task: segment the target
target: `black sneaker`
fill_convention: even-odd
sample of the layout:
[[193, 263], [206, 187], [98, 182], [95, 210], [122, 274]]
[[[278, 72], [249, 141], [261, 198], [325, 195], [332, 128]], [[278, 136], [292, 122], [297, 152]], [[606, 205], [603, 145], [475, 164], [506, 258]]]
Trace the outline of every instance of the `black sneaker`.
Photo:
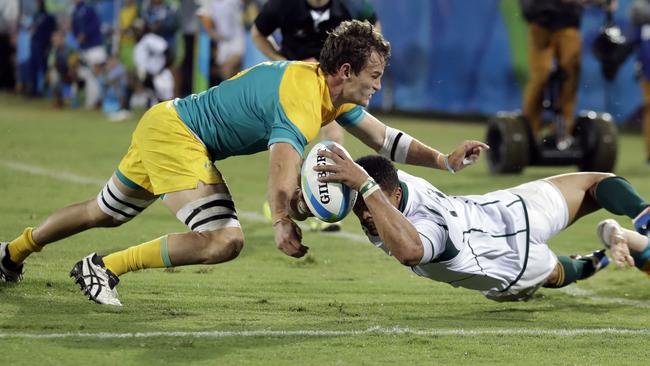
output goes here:
[[21, 281], [23, 277], [23, 264], [18, 265], [11, 260], [8, 250], [8, 242], [0, 242], [0, 282], [10, 282], [17, 283]]

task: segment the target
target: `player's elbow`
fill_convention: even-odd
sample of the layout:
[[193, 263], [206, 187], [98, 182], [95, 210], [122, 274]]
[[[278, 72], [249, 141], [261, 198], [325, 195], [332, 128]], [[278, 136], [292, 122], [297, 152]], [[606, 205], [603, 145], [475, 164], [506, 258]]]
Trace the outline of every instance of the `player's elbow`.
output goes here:
[[251, 33], [251, 37], [253, 41], [256, 45], [259, 45], [259, 42], [261, 42], [265, 40], [266, 38], [267, 37], [263, 35], [256, 26], [257, 25], [253, 24], [250, 31]]
[[392, 254], [402, 265], [407, 266], [414, 266], [419, 264], [422, 258], [422, 251], [417, 248], [406, 248], [397, 252], [392, 252]]

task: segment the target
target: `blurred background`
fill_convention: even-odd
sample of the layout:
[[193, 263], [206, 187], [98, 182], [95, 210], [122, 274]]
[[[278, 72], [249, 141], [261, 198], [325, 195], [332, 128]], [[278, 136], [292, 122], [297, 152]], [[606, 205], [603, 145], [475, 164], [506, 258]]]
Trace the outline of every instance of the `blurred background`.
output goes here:
[[[150, 105], [156, 98], [181, 97], [217, 84], [223, 76], [214, 68], [217, 57], [209, 45], [217, 43], [218, 36], [212, 37], [200, 17], [200, 8], [222, 0], [193, 1], [189, 0], [4, 0], [0, 2], [0, 59], [1, 87], [7, 91], [52, 99], [54, 106], [72, 108], [102, 108], [117, 121], [134, 107]], [[471, 2], [455, 0], [369, 0], [381, 24], [381, 30], [393, 47], [392, 57], [383, 80], [383, 90], [373, 98], [370, 108], [376, 110], [466, 116], [489, 116], [498, 112], [522, 109], [523, 92], [529, 75], [528, 24], [522, 13], [520, 0], [484, 0]], [[606, 13], [601, 6], [592, 6], [586, 1], [577, 1], [584, 6], [579, 27], [583, 44], [577, 96], [577, 110], [586, 109], [610, 113], [618, 125], [637, 126], [641, 123], [642, 95], [635, 66], [637, 58], [631, 55], [623, 61], [619, 71], [611, 81], [604, 78], [591, 46], [606, 22]], [[220, 16], [229, 18], [230, 27], [243, 27], [244, 47], [239, 68], [246, 68], [267, 59], [251, 40], [250, 29], [265, 0], [236, 0], [236, 5], [223, 11]], [[144, 74], [155, 74], [158, 70], [142, 70], [133, 54], [137, 44], [146, 33], [153, 33], [166, 42], [163, 67], [169, 71], [157, 83], [168, 85], [157, 91]], [[629, 16], [634, 0], [618, 0], [613, 13], [613, 21], [625, 34], [635, 32]], [[99, 44], [106, 52], [105, 56], [95, 52], [85, 52]], [[77, 14], [80, 3], [96, 14]], [[146, 52], [143, 62], [152, 63], [154, 55]], [[79, 39], [80, 27], [87, 39]], [[98, 29], [100, 35], [93, 35], [93, 26]], [[224, 34], [233, 30], [221, 29]]]

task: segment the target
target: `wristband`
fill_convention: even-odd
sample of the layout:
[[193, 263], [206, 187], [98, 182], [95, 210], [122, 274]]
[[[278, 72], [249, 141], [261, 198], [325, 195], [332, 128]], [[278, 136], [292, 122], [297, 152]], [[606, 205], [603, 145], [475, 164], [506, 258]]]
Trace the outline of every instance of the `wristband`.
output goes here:
[[443, 155], [443, 157], [444, 165], [447, 170], [448, 171], [453, 174], [455, 173], [455, 171], [449, 164], [448, 157], [450, 156], [447, 154], [445, 155]]
[[380, 187], [373, 178], [368, 178], [368, 180], [363, 184], [359, 190], [359, 192], [365, 200], [367, 197], [379, 189], [380, 189]]
[[361, 186], [359, 190], [359, 193], [363, 195], [367, 190], [377, 185], [376, 181], [373, 178], [369, 177]]
[[380, 190], [380, 186], [377, 184], [374, 185], [366, 190], [362, 194], [363, 199], [365, 200], [372, 194], [379, 190]]

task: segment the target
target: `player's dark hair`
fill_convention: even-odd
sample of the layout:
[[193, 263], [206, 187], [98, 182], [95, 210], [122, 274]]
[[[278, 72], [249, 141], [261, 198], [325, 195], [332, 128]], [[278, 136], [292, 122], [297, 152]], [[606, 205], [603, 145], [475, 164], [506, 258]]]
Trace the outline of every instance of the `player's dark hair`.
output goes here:
[[359, 158], [355, 162], [360, 165], [380, 186], [382, 190], [392, 192], [399, 184], [399, 179], [397, 174], [397, 170], [390, 160], [378, 155], [370, 155]]
[[367, 21], [363, 22], [356, 20], [342, 22], [339, 26], [329, 33], [320, 54], [319, 60], [321, 69], [327, 74], [331, 75], [336, 73], [340, 66], [346, 63], [351, 65], [352, 72], [356, 75], [365, 67], [373, 51], [377, 52], [383, 59], [386, 64], [390, 56], [390, 45], [379, 32], [375, 31], [373, 26]]

